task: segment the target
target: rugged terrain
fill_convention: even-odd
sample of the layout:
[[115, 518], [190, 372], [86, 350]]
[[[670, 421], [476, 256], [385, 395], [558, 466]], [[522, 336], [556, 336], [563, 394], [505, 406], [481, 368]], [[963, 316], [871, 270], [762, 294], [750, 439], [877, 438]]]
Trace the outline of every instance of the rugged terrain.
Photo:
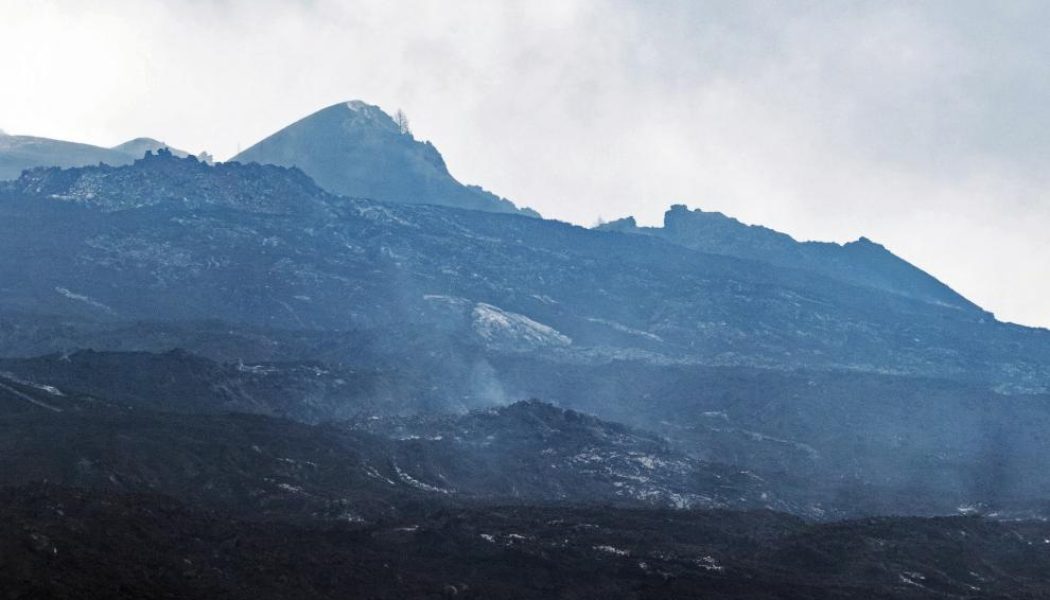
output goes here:
[[173, 597], [788, 598], [1040, 598], [1050, 593], [1050, 477], [1042, 467], [1050, 448], [1050, 332], [1002, 323], [933, 277], [869, 239], [843, 245], [804, 242], [715, 213], [672, 207], [662, 228], [639, 227], [629, 218], [592, 230], [544, 219], [452, 178], [438, 152], [374, 106], [353, 102], [326, 108], [262, 141], [232, 162], [213, 165], [142, 138], [107, 151], [128, 158], [60, 160], [67, 146], [0, 137], [0, 149], [36, 148], [35, 164], [0, 185], [0, 593], [9, 598]]
[[894, 255], [884, 247], [866, 238], [842, 245], [823, 242], [798, 242], [788, 235], [760, 226], [749, 226], [720, 213], [689, 209], [683, 205], [674, 205], [666, 212], [663, 227], [638, 227], [634, 219], [629, 217], [601, 225], [600, 230], [655, 236], [700, 251], [760, 261], [788, 268], [808, 270], [853, 284], [892, 292], [927, 302], [969, 310], [978, 309], [975, 305], [929, 274]]
[[1001, 523], [970, 517], [938, 519], [872, 519], [814, 526], [784, 515], [759, 512], [642, 511], [604, 508], [498, 507], [441, 510], [375, 524], [348, 524], [326, 527], [246, 521], [192, 507], [162, 496], [106, 494], [39, 485], [0, 490], [0, 580], [5, 598], [61, 599], [120, 598], [424, 598], [798, 598], [821, 599], [874, 598], [1041, 598], [1050, 593], [1050, 527], [1041, 523]]
[[540, 351], [563, 362], [597, 362], [628, 358], [659, 364], [745, 365], [772, 368], [817, 368], [920, 375], [980, 382], [1009, 391], [1043, 391], [1049, 379], [1050, 333], [997, 322], [987, 312], [850, 283], [812, 271], [690, 250], [655, 237], [595, 231], [539, 219], [436, 207], [386, 204], [329, 195], [298, 171], [267, 166], [229, 164], [213, 166], [163, 153], [128, 166], [32, 171], [6, 186], [0, 197], [1, 310], [6, 321], [28, 313], [103, 322], [216, 320], [253, 328], [375, 334], [399, 330], [443, 346], [474, 344], [489, 353]]
[[[773, 493], [807, 515], [813, 506], [855, 505], [868, 512], [946, 513], [971, 505], [1016, 510], [1045, 498], [1050, 482], [1033, 470], [1047, 450], [1045, 391], [1050, 333], [999, 323], [883, 249], [871, 280], [851, 282], [833, 272], [692, 250], [656, 235], [595, 231], [540, 219], [432, 206], [388, 204], [331, 195], [294, 168], [230, 163], [214, 166], [163, 151], [128, 166], [30, 170], [0, 192], [0, 347], [9, 356], [56, 354], [8, 367], [53, 386], [63, 382], [114, 402], [143, 397], [149, 410], [199, 410], [202, 404], [310, 423], [471, 410], [534, 397], [664, 435], [681, 455], [786, 481], [807, 481], [808, 493]], [[158, 355], [76, 354], [78, 348], [162, 352]], [[895, 287], [879, 283], [902, 269]], [[164, 391], [169, 380], [179, 380], [178, 394]]]
[[[157, 492], [229, 510], [320, 519], [369, 519], [397, 512], [414, 503], [461, 504], [508, 502], [583, 504], [589, 503], [678, 508], [772, 508], [821, 517], [834, 510], [808, 504], [805, 497], [783, 493], [754, 473], [689, 457], [654, 435], [533, 400], [455, 417], [407, 418], [369, 416], [338, 424], [310, 425], [246, 412], [272, 412], [266, 404], [280, 394], [268, 393], [254, 377], [237, 376], [241, 383], [222, 373], [196, 373], [185, 380], [172, 368], [164, 385], [157, 385], [158, 395], [141, 396], [127, 388], [113, 399], [46, 385], [9, 373], [0, 376], [0, 484], [21, 485], [43, 480], [62, 484], [127, 492]], [[192, 404], [177, 401], [180, 394], [195, 398]], [[145, 392], [149, 387], [133, 381], [132, 387]], [[200, 382], [210, 376], [211, 390]], [[277, 389], [294, 394], [291, 386]]]

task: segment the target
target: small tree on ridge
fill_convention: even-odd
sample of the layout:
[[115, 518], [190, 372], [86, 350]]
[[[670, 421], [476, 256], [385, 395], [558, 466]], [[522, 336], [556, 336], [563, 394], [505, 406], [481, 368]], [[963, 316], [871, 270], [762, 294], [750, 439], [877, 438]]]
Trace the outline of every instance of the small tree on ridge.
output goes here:
[[407, 116], [402, 109], [398, 109], [395, 114], [394, 119], [401, 134], [407, 135], [411, 135], [411, 131], [409, 125], [409, 121]]

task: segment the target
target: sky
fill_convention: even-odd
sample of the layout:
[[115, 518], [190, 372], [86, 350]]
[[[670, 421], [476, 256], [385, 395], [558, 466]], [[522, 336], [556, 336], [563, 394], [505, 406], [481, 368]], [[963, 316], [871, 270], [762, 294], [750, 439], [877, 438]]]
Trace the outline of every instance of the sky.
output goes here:
[[752, 2], [585, 0], [529, 1], [259, 0], [0, 0], [0, 130], [109, 146], [145, 135], [192, 152], [207, 150], [222, 160], [291, 122], [336, 102], [357, 99], [408, 114], [416, 137], [433, 141], [456, 176], [555, 218], [587, 226], [633, 214], [642, 224], [658, 224], [671, 203], [717, 211], [807, 240], [849, 241], [866, 235], [940, 279], [1006, 321], [1050, 327], [1050, 4], [1042, 1]]

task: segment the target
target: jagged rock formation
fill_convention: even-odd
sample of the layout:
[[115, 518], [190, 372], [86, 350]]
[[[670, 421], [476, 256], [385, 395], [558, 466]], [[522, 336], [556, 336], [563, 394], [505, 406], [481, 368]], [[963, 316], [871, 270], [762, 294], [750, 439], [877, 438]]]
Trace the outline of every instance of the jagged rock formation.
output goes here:
[[325, 209], [327, 196], [313, 181], [295, 169], [262, 168], [258, 165], [208, 165], [191, 156], [179, 158], [170, 150], [162, 148], [155, 154], [149, 150], [129, 168], [120, 168], [103, 165], [75, 170], [37, 169], [29, 171], [10, 185], [15, 191], [85, 206], [105, 212], [121, 211], [157, 206], [172, 208], [180, 205], [183, 209], [226, 208], [264, 214], [294, 214]]
[[603, 224], [598, 229], [627, 233], [651, 235], [704, 252], [740, 257], [794, 269], [808, 270], [852, 284], [886, 291], [924, 301], [970, 311], [980, 311], [978, 307], [927, 273], [896, 256], [882, 246], [864, 237], [844, 245], [822, 242], [798, 242], [787, 235], [762, 226], [748, 225], [718, 212], [706, 212], [698, 209], [691, 211], [684, 205], [674, 205], [665, 214], [663, 227], [638, 227], [633, 216]]
[[174, 148], [163, 142], [152, 138], [144, 137], [133, 139], [113, 147], [112, 150], [122, 153], [136, 159], [142, 158], [147, 152], [154, 153], [163, 150], [170, 151], [174, 156], [185, 157], [189, 156], [188, 152]]

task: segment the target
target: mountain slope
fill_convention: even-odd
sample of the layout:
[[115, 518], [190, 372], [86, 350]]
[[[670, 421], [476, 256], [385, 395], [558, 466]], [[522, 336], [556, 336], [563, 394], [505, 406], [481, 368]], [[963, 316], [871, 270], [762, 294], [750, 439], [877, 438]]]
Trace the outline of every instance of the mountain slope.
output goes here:
[[455, 416], [392, 417], [359, 419], [354, 427], [398, 440], [402, 447], [398, 464], [436, 489], [445, 489], [454, 495], [488, 496], [519, 501], [642, 505], [669, 508], [729, 507], [774, 509], [813, 517], [831, 513], [816, 500], [791, 494], [777, 477], [768, 481], [735, 467], [697, 460], [675, 449], [656, 435], [534, 400]]
[[719, 212], [690, 211], [683, 205], [674, 205], [665, 214], [663, 227], [638, 227], [631, 217], [600, 225], [598, 229], [656, 236], [700, 251], [762, 261], [774, 265], [813, 271], [849, 283], [883, 290], [920, 300], [970, 311], [980, 311], [978, 307], [933, 277], [889, 252], [886, 248], [865, 238], [843, 245], [819, 242], [798, 242], [787, 235], [762, 226], [746, 225]]
[[378, 600], [416, 598], [539, 599], [560, 598], [752, 600], [803, 598], [812, 600], [893, 599], [993, 600], [1047, 597], [1050, 592], [1050, 527], [1046, 523], [998, 522], [975, 518], [925, 519], [875, 519], [832, 524], [809, 524], [788, 516], [765, 512], [638, 511], [606, 508], [502, 507], [436, 510], [374, 525], [349, 524], [331, 527], [237, 519], [154, 494], [114, 494], [39, 485], [0, 490], [0, 587], [12, 598], [71, 600], [164, 598], [245, 600], [370, 598]]
[[[825, 518], [869, 514], [953, 514], [965, 506], [1004, 515], [1047, 514], [1037, 501], [1050, 496], [1050, 476], [1040, 468], [1050, 450], [1050, 396], [1003, 396], [977, 386], [944, 381], [846, 372], [794, 372], [688, 365], [656, 366], [633, 360], [594, 365], [566, 363], [530, 354], [480, 358], [490, 371], [461, 367], [443, 357], [432, 362], [404, 352], [390, 356], [393, 366], [370, 365], [376, 356], [357, 356], [353, 365], [302, 363], [221, 364], [177, 350], [160, 354], [83, 351], [28, 359], [0, 359], [0, 415], [36, 414], [47, 422], [59, 415], [111, 410], [159, 411], [219, 418], [234, 410], [309, 423], [348, 422], [351, 429], [397, 440], [397, 465], [414, 481], [453, 492], [453, 497], [500, 497], [513, 500], [635, 502], [661, 506], [759, 506]], [[534, 401], [450, 414], [458, 406], [492, 405], [492, 385], [503, 387], [505, 401], [526, 397], [547, 398], [581, 413]], [[152, 424], [128, 420], [128, 437], [134, 428]]]
[[469, 209], [511, 213], [520, 211], [510, 202], [476, 187], [462, 185], [450, 175], [440, 154], [432, 144], [415, 140], [409, 132], [401, 130], [392, 118], [377, 107], [357, 100], [330, 106], [282, 129], [235, 156], [230, 160], [245, 163], [253, 162], [299, 168], [327, 190], [342, 195], [392, 202], [433, 204]]
[[1012, 389], [1043, 390], [1050, 382], [1050, 332], [996, 323], [989, 315], [851, 284], [812, 271], [690, 250], [655, 237], [594, 231], [546, 220], [438, 207], [386, 204], [325, 194], [297, 169], [230, 163], [214, 167], [162, 153], [129, 166], [34, 171], [0, 189], [0, 308], [5, 312], [62, 315], [117, 323], [145, 319], [176, 321], [215, 319], [248, 326], [285, 330], [403, 332], [461, 355], [464, 347], [483, 354], [542, 352], [559, 360], [594, 361], [629, 358], [658, 363], [730, 364], [784, 368], [835, 368], [959, 378]]
[[[39, 167], [78, 167], [102, 164], [114, 166], [129, 164], [134, 160], [142, 157], [147, 150], [153, 151], [169, 147], [162, 142], [148, 138], [138, 138], [111, 148], [105, 148], [92, 145], [30, 136], [10, 135], [0, 132], [0, 181], [16, 179], [24, 170]], [[172, 150], [177, 156], [188, 156], [185, 152], [178, 150]]]
[[[508, 407], [454, 417], [403, 419], [388, 416], [392, 410], [361, 414], [355, 426], [310, 426], [280, 419], [226, 413], [227, 409], [261, 413], [309, 413], [293, 405], [312, 403], [293, 372], [273, 377], [251, 371], [239, 377], [184, 354], [157, 356], [125, 355], [126, 369], [144, 372], [140, 380], [114, 384], [114, 394], [95, 396], [80, 392], [113, 374], [84, 372], [100, 357], [104, 367], [116, 357], [81, 354], [64, 361], [4, 361], [19, 374], [0, 373], [0, 487], [39, 481], [128, 492], [159, 492], [217, 508], [332, 520], [352, 508], [359, 519], [378, 517], [420, 499], [442, 504], [486, 501], [588, 503], [684, 508], [709, 507], [772, 508], [816, 516], [834, 513], [807, 500], [781, 498], [773, 483], [729, 466], [709, 463], [685, 456], [654, 435], [539, 402], [516, 403]], [[343, 395], [352, 402], [353, 392], [344, 386]], [[404, 434], [405, 426], [420, 434]]]
[[102, 163], [114, 165], [128, 164], [132, 159], [126, 154], [118, 150], [71, 142], [28, 136], [0, 134], [0, 180], [8, 180], [17, 178], [23, 170], [38, 167], [76, 167]]

